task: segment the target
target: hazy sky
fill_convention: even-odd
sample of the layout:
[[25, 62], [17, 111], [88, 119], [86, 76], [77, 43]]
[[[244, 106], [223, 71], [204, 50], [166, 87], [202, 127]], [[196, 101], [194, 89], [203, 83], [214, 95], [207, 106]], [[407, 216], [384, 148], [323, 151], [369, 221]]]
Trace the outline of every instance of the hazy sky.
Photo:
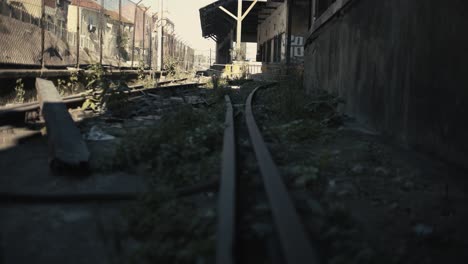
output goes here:
[[[202, 37], [199, 13], [199, 9], [217, 0], [164, 0], [164, 9], [168, 11], [165, 15], [175, 22], [175, 32], [193, 48], [197, 51], [202, 52], [200, 51], [208, 52], [211, 47], [214, 53], [215, 42], [210, 39], [205, 39]], [[143, 0], [143, 5], [150, 6], [152, 10], [156, 11], [161, 0]]]

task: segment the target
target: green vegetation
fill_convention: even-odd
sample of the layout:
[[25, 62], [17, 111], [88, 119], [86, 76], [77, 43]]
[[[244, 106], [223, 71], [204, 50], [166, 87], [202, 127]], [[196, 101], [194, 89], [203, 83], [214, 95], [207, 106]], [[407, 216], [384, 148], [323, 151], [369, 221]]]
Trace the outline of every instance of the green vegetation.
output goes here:
[[141, 60], [139, 64], [139, 66], [137, 70], [137, 77], [138, 83], [142, 84], [144, 88], [151, 88], [156, 87], [157, 83], [150, 74], [146, 74], [145, 71], [145, 64], [143, 60]]
[[24, 103], [25, 99], [25, 96], [26, 92], [24, 88], [24, 84], [22, 79], [20, 78], [16, 80], [16, 84], [14, 90], [15, 88], [15, 98], [14, 102], [17, 103]]
[[79, 90], [79, 85], [80, 87], [79, 80], [78, 71], [72, 71], [70, 75], [69, 80], [67, 81], [63, 79], [58, 79], [57, 82], [57, 88], [61, 96], [70, 95], [78, 92]]
[[116, 157], [116, 165], [126, 167], [131, 167], [143, 163], [148, 167], [151, 174], [157, 176], [157, 181], [172, 187], [179, 187], [195, 183], [217, 173], [219, 153], [222, 140], [223, 130], [222, 119], [217, 113], [221, 112], [218, 106], [213, 106], [210, 110], [206, 109], [193, 108], [189, 106], [183, 106], [179, 110], [164, 117], [158, 125], [152, 128], [140, 130], [124, 139]]
[[133, 257], [134, 263], [192, 263], [196, 260], [205, 261], [214, 256], [214, 235], [215, 213], [212, 208], [197, 205], [194, 199], [184, 198], [176, 198], [175, 194], [179, 188], [187, 187], [206, 182], [218, 176], [220, 169], [220, 155], [222, 146], [224, 113], [224, 101], [219, 100], [217, 95], [213, 94], [207, 99], [214, 102], [208, 107], [194, 108], [188, 105], [184, 105], [177, 110], [163, 117], [156, 126], [139, 130], [126, 136], [118, 147], [116, 156], [114, 160], [114, 167], [120, 169], [138, 168], [143, 170], [149, 177], [151, 185], [150, 190], [140, 201], [137, 206], [128, 209], [129, 231], [132, 236], [145, 244], [137, 249]]
[[125, 60], [126, 61], [130, 59], [127, 51], [126, 49], [129, 40], [128, 33], [124, 31], [120, 33], [122, 34], [121, 35], [117, 35], [117, 46], [121, 59]]
[[172, 193], [160, 188], [150, 194], [144, 197], [138, 207], [133, 207], [127, 211], [129, 219], [130, 234], [136, 239], [144, 243], [144, 245], [138, 248], [133, 254], [131, 263], [193, 263], [199, 261], [206, 263], [210, 263], [213, 261], [207, 261], [213, 258], [215, 250], [215, 211], [198, 206], [194, 202], [187, 199], [175, 199]]
[[124, 116], [127, 114], [128, 106], [128, 98], [126, 94], [130, 89], [124, 80], [125, 76], [122, 76], [121, 80], [113, 81], [105, 76], [105, 69], [99, 64], [93, 64], [90, 69], [90, 73], [85, 77], [87, 84], [86, 99], [82, 106], [82, 109], [91, 109], [95, 111], [110, 110], [114, 116]]

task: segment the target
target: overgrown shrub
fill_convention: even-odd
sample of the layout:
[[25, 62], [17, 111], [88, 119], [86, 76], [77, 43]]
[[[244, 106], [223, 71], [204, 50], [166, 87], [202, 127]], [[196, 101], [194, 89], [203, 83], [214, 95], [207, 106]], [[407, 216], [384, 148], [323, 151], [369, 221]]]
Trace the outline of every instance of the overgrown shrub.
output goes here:
[[157, 175], [157, 180], [175, 187], [182, 186], [200, 181], [203, 178], [214, 174], [218, 167], [218, 161], [223, 132], [223, 124], [215, 110], [199, 109], [188, 106], [184, 106], [177, 111], [164, 117], [158, 125], [152, 128], [140, 130], [125, 138], [118, 150], [118, 154], [116, 158], [116, 165], [119, 167], [131, 167], [137, 164], [146, 164], [151, 174]]

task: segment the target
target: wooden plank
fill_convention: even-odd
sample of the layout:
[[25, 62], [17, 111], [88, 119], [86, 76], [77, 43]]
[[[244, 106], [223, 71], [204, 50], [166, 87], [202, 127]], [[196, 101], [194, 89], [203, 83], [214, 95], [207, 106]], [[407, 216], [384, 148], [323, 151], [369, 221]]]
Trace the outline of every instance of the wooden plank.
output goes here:
[[52, 82], [41, 78], [36, 78], [36, 88], [41, 111], [46, 124], [49, 146], [49, 160], [51, 165], [57, 164], [61, 166], [83, 167], [87, 166], [89, 159], [89, 152], [79, 130], [76, 126], [57, 90]]

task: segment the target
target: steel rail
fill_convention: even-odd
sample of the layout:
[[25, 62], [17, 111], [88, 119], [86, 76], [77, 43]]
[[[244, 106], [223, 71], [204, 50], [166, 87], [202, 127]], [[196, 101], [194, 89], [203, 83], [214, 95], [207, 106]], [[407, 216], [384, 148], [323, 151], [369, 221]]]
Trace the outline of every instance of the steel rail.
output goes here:
[[219, 191], [218, 208], [217, 242], [216, 259], [217, 264], [234, 264], [234, 251], [236, 208], [236, 161], [235, 138], [233, 110], [230, 98], [227, 94], [225, 97], [226, 109], [222, 156], [222, 167]]
[[[0, 79], [23, 78], [34, 78], [39, 77], [43, 78], [62, 77], [70, 76], [73, 72], [77, 72], [77, 70], [57, 69], [48, 69], [44, 70], [38, 69], [0, 69]], [[103, 74], [106, 76], [120, 76], [122, 73], [130, 75], [138, 75], [138, 70], [123, 70], [119, 71], [117, 70], [115, 71], [108, 71]], [[91, 73], [93, 72], [90, 70], [81, 70], [78, 72]], [[161, 72], [157, 72], [158, 77], [164, 74]], [[150, 73], [150, 70], [145, 70], [145, 73]]]
[[[41, 107], [37, 101], [28, 103], [10, 106], [4, 107], [0, 107], [0, 121], [7, 119], [10, 116], [17, 116], [17, 115], [32, 111], [36, 111]], [[141, 92], [149, 92], [160, 91], [169, 89], [173, 89], [185, 87], [200, 86], [205, 84], [203, 83], [195, 83], [178, 84], [170, 85], [169, 81], [164, 83], [169, 85], [164, 86], [160, 86], [153, 88], [147, 88], [135, 89], [143, 86], [139, 85], [129, 87], [135, 90], [129, 91], [129, 94], [135, 94]], [[69, 104], [75, 104], [84, 102], [86, 98], [82, 93], [77, 95], [73, 95], [63, 98], [64, 103], [68, 105]]]
[[279, 237], [283, 255], [285, 262], [289, 264], [313, 264], [318, 263], [318, 259], [316, 251], [307, 236], [307, 232], [302, 223], [290, 197], [286, 187], [267, 147], [255, 120], [252, 108], [252, 104], [253, 98], [257, 90], [266, 86], [260, 86], [253, 90], [247, 98], [245, 109], [246, 115], [246, 121], [248, 130], [259, 167], [271, 209], [276, 230]]

